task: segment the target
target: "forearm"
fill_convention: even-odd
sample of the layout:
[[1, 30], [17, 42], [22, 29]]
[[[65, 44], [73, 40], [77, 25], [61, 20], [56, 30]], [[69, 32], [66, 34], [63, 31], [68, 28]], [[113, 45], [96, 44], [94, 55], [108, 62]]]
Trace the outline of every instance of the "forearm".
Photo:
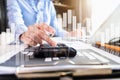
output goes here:
[[[22, 13], [20, 8], [16, 0], [7, 0], [7, 7], [8, 13], [7, 11], [8, 21], [9, 27], [10, 27], [12, 32], [15, 36], [15, 39], [18, 40], [19, 40], [19, 36], [26, 31], [27, 31], [27, 29], [26, 25], [25, 25], [22, 17]], [[12, 25], [13, 24], [15, 25]]]

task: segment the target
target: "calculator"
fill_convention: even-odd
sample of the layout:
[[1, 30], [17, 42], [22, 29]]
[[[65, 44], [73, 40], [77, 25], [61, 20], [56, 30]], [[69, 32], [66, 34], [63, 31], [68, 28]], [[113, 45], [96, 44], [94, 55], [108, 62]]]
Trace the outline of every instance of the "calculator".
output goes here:
[[33, 52], [33, 56], [36, 58], [41, 58], [54, 57], [75, 57], [77, 52], [74, 48], [68, 46], [62, 43], [58, 43], [56, 47], [51, 46], [48, 44], [43, 44], [39, 46], [32, 50]]

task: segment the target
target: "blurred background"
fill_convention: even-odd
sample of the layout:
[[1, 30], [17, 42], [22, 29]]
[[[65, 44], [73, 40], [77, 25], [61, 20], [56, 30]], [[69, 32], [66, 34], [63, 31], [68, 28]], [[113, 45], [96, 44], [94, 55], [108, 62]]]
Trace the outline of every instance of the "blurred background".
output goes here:
[[[98, 41], [102, 41], [103, 43], [107, 42], [111, 39], [116, 37], [120, 37], [120, 0], [52, 0], [54, 4], [56, 11], [57, 15], [56, 15], [58, 19], [58, 24], [64, 29], [69, 31], [77, 29], [82, 29], [84, 35], [82, 36], [86, 36], [90, 37], [93, 42]], [[6, 28], [8, 28], [7, 19], [6, 0], [0, 0], [0, 33], [6, 31]], [[69, 26], [70, 25], [72, 26]]]

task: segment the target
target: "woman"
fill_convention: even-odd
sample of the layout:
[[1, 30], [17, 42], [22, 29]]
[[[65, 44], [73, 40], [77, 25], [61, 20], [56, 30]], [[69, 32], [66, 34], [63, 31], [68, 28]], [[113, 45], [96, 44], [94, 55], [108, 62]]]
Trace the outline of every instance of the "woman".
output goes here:
[[48, 32], [52, 34], [53, 35], [55, 34], [57, 36], [64, 36], [67, 32], [63, 30], [59, 27], [57, 25], [56, 12], [53, 4], [51, 0], [7, 0], [7, 5], [8, 15], [9, 25], [13, 24], [14, 22], [15, 26], [15, 35], [16, 39], [18, 39], [25, 43], [26, 44], [33, 46], [39, 43], [40, 44], [42, 43], [42, 39], [43, 40], [47, 41], [50, 45], [54, 46], [56, 45], [55, 41], [51, 40], [49, 36], [47, 34]]

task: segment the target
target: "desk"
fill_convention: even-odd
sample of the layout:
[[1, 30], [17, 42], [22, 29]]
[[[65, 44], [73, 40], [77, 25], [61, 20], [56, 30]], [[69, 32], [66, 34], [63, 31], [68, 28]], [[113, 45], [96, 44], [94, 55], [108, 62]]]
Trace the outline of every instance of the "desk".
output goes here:
[[[16, 80], [17, 78], [15, 74], [16, 74], [16, 69], [17, 69], [19, 65], [16, 65], [16, 60], [14, 60], [18, 58], [14, 57], [14, 55], [15, 55], [20, 51], [24, 49], [24, 46], [17, 45], [20, 47], [18, 47], [15, 45], [8, 45], [6, 49], [6, 51], [9, 51], [5, 53], [10, 55], [10, 57], [4, 60], [8, 60], [4, 63], [1, 63], [0, 66], [2, 66], [4, 70], [2, 71], [6, 71], [6, 74], [1, 74], [0, 78], [2, 79], [6, 79], [7, 77], [9, 78], [10, 76], [14, 78], [11, 80]], [[119, 64], [120, 58], [111, 54], [105, 52], [100, 50], [93, 47], [89, 44], [83, 43], [85, 42], [75, 41], [70, 41], [64, 40], [60, 38], [56, 38], [55, 40], [59, 42], [66, 43], [68, 44], [66, 45], [68, 45], [75, 48], [76, 49], [83, 49], [81, 50], [88, 49], [92, 49], [98, 51], [96, 52], [104, 53], [104, 57], [105, 56], [113, 60], [116, 59], [118, 60], [118, 64]], [[77, 76], [75, 77], [74, 75], [73, 79], [78, 80], [82, 78], [83, 79], [95, 79], [100, 80], [97, 78], [108, 78], [106, 79], [113, 78], [118, 78], [119, 80], [120, 76], [119, 77], [120, 73], [120, 72], [118, 72], [111, 74], [97, 75], [93, 74], [95, 75], [89, 75]], [[89, 65], [72, 65], [72, 68], [76, 69], [79, 68], [77, 69], [92, 68], [90, 69], [97, 67], [101, 68], [105, 67], [103, 68], [107, 67], [105, 68], [110, 67], [112, 69], [116, 69], [120, 70], [120, 65], [110, 65], [108, 66], [104, 65], [106, 66], [102, 65], [103, 66], [99, 65], [101, 66], [97, 65], [91, 65], [93, 66]], [[66, 69], [69, 68], [69, 70], [71, 66], [66, 67], [68, 66], [65, 65], [65, 66], [63, 65], [62, 67], [60, 66], [51, 66], [52, 67], [50, 68], [50, 66], [48, 67], [49, 69], [52, 69], [52, 68], [55, 69], [56, 67], [60, 69], [64, 69], [62, 68]], [[48, 77], [46, 78], [38, 78], [41, 79], [47, 79], [51, 78], [53, 80], [57, 80], [60, 78], [58, 77]], [[40, 69], [46, 69], [48, 68], [47, 67], [39, 67], [41, 68], [37, 67]], [[10, 48], [14, 49], [13, 50], [13, 52], [11, 53], [8, 52], [11, 50]], [[70, 44], [71, 42], [75, 44], [71, 45]], [[14, 54], [14, 51], [18, 51], [16, 52]], [[7, 75], [7, 71], [9, 72]], [[20, 69], [23, 70], [23, 68]], [[10, 70], [5, 70], [8, 69]], [[1, 47], [0, 49], [2, 49]], [[88, 72], [90, 72], [89, 70]], [[5, 66], [7, 67], [4, 67]], [[92, 73], [92, 70], [91, 71]], [[34, 80], [35, 78], [34, 79], [32, 78]]]
[[[120, 80], [120, 79], [119, 75], [109, 76], [111, 75], [107, 76], [105, 75], [103, 76], [90, 76], [78, 77], [74, 77], [73, 80]], [[59, 77], [51, 78], [38, 78], [24, 79], [19, 79], [15, 76], [17, 75], [12, 74], [10, 75], [0, 75], [0, 80], [60, 80], [60, 78]]]

